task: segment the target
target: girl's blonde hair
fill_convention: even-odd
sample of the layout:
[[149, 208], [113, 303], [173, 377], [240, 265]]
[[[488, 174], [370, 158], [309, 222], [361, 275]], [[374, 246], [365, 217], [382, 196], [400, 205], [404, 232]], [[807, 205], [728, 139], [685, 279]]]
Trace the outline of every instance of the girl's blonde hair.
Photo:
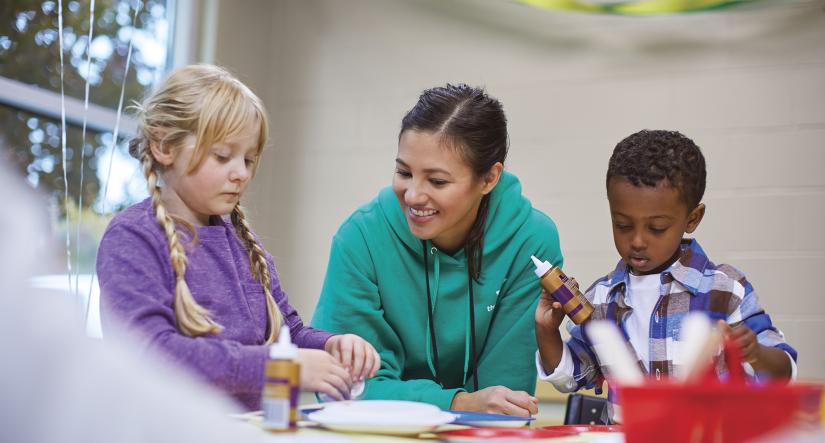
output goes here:
[[[135, 106], [138, 128], [137, 134], [130, 144], [130, 153], [141, 161], [156, 217], [168, 240], [168, 248], [175, 277], [174, 309], [178, 328], [184, 335], [197, 336], [219, 333], [223, 328], [213, 320], [209, 311], [194, 299], [184, 279], [187, 265], [186, 253], [178, 234], [176, 222], [188, 227], [196, 241], [196, 231], [191, 224], [169, 213], [162, 202], [158, 176], [163, 167], [153, 156], [150, 147], [155, 144], [162, 149], [166, 145], [177, 155], [187, 136], [195, 136], [195, 149], [187, 171], [194, 172], [207, 157], [211, 146], [242, 133], [252, 125], [259, 124], [258, 156], [253, 167], [253, 175], [268, 135], [268, 126], [264, 107], [260, 99], [247, 87], [225, 69], [211, 65], [199, 64], [184, 67], [172, 72], [159, 89], [146, 98], [143, 103]], [[271, 293], [271, 276], [264, 252], [252, 233], [240, 204], [234, 208], [230, 218], [238, 236], [248, 252], [251, 272], [264, 288], [268, 318], [267, 344], [275, 342], [282, 323], [282, 315]]]

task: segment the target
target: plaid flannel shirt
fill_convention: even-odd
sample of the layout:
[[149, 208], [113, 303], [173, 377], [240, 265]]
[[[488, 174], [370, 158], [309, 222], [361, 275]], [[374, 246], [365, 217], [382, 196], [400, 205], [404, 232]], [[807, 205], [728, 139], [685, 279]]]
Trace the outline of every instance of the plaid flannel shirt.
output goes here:
[[[732, 325], [743, 323], [756, 333], [759, 344], [779, 348], [785, 351], [796, 361], [797, 352], [786, 343], [782, 332], [772, 324], [770, 317], [759, 304], [755, 291], [742, 272], [729, 265], [716, 265], [709, 260], [697, 241], [688, 239], [681, 243], [682, 253], [677, 261], [661, 274], [660, 298], [654, 310], [650, 323], [649, 338], [649, 374], [658, 378], [672, 374], [680, 362], [678, 349], [682, 319], [689, 311], [703, 311], [714, 321], [721, 319]], [[601, 320], [606, 319], [617, 324], [627, 340], [626, 321], [633, 309], [625, 303], [626, 289], [629, 283], [628, 268], [625, 262], [621, 259], [614, 271], [594, 283], [585, 293], [595, 308], [591, 320]], [[609, 374], [609, 368], [601, 366], [585, 333], [586, 325], [577, 326], [568, 321], [568, 327], [571, 337], [566, 343], [571, 354], [574, 367], [573, 376], [579, 389], [583, 388], [600, 390], [605, 374]], [[723, 375], [726, 371], [723, 359], [719, 358], [716, 365], [717, 374]], [[615, 406], [611, 389], [608, 396], [611, 407]], [[647, 366], [640, 361], [639, 366], [644, 373], [648, 373]], [[628, 342], [628, 348], [635, 353]]]

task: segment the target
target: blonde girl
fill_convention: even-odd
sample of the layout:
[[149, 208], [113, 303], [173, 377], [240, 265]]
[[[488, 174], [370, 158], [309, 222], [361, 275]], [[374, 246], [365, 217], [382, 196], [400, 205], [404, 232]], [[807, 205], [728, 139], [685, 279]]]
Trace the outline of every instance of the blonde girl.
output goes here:
[[97, 267], [100, 283], [104, 332], [119, 323], [136, 332], [146, 347], [154, 348], [236, 398], [247, 409], [259, 408], [267, 346], [276, 341], [281, 324], [289, 326], [293, 340], [300, 347], [301, 389], [324, 393], [339, 400], [347, 396], [354, 381], [372, 377], [379, 365], [378, 355], [369, 343], [352, 334], [336, 335], [304, 325], [282, 289], [274, 263], [252, 230], [239, 202], [257, 168], [268, 134], [265, 110], [259, 98], [226, 70], [212, 65], [192, 65], [173, 72], [155, 93], [137, 107], [138, 133], [130, 145], [130, 153], [140, 160], [151, 197], [120, 212], [107, 227], [99, 248]]

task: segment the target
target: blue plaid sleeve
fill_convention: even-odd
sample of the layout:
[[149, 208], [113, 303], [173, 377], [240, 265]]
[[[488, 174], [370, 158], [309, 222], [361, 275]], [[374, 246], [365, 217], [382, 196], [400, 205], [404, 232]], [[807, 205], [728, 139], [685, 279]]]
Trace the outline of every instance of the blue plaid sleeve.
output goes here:
[[720, 265], [717, 270], [723, 272], [734, 281], [732, 291], [735, 296], [734, 300], [738, 299], [739, 303], [731, 303], [732, 309], [727, 320], [732, 325], [743, 323], [757, 334], [757, 340], [762, 345], [781, 349], [788, 353], [796, 362], [797, 358], [797, 351], [786, 343], [784, 335], [772, 322], [770, 317], [760, 305], [756, 291], [740, 270], [728, 265]]
[[578, 385], [578, 389], [591, 389], [596, 388], [598, 393], [602, 385], [603, 377], [598, 360], [590, 342], [586, 337], [583, 326], [569, 324], [574, 326], [569, 328], [571, 338], [567, 341], [567, 345], [570, 350], [574, 366], [573, 376]]

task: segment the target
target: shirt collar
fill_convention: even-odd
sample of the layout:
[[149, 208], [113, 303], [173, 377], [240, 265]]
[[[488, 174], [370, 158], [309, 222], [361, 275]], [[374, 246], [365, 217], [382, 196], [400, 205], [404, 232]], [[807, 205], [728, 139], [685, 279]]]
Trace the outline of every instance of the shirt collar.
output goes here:
[[[663, 279], [669, 276], [684, 286], [692, 295], [696, 295], [700, 285], [705, 270], [712, 265], [704, 251], [695, 239], [683, 239], [680, 245], [681, 253], [678, 259], [668, 268], [661, 273]], [[618, 263], [612, 274], [608, 284], [610, 292], [613, 293], [621, 285], [627, 285], [629, 269], [625, 261], [622, 258]]]
[[706, 254], [699, 244], [695, 239], [684, 239], [681, 245], [682, 252], [678, 260], [671, 265], [666, 272], [670, 274], [672, 278], [682, 284], [694, 296], [698, 291], [706, 269], [713, 266]]

